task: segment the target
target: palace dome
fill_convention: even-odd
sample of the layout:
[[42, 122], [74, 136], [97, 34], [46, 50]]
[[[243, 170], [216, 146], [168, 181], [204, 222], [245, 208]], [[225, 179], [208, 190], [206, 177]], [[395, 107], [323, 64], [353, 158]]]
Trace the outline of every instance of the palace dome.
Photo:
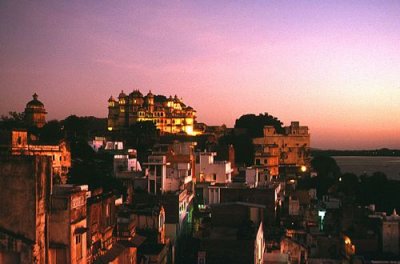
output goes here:
[[33, 100], [29, 101], [26, 105], [25, 112], [25, 120], [27, 124], [35, 126], [40, 128], [44, 126], [46, 123], [46, 119], [45, 117], [47, 113], [42, 102], [37, 99], [38, 95], [35, 93], [33, 96]]
[[143, 94], [138, 90], [134, 90], [128, 95], [131, 97], [139, 97], [137, 98], [143, 97]]
[[33, 96], [33, 100], [29, 101], [26, 105], [26, 108], [29, 109], [44, 109], [44, 104], [36, 98], [38, 98], [38, 95], [35, 93]]
[[151, 91], [150, 89], [147, 95], [147, 97], [154, 97], [154, 96]]
[[124, 92], [123, 90], [122, 90], [118, 97], [118, 98], [122, 98], [127, 96]]

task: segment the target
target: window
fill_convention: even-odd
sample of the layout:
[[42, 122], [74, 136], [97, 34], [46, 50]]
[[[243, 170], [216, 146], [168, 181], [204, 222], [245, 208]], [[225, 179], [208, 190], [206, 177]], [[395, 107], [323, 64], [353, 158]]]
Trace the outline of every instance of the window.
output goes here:
[[162, 166], [160, 165], [156, 165], [155, 167], [156, 171], [155, 175], [158, 177], [161, 177], [162, 175]]
[[105, 207], [105, 224], [107, 227], [112, 225], [110, 212], [111, 208], [109, 203], [107, 203]]
[[18, 140], [18, 145], [21, 145], [22, 141], [21, 137], [19, 135]]
[[217, 176], [215, 172], [213, 175], [213, 180], [216, 181], [216, 176]]
[[80, 233], [78, 236], [77, 234], [75, 238], [76, 246], [75, 244], [76, 250], [76, 259], [81, 259], [82, 257], [82, 243], [81, 239], [82, 237]]
[[106, 217], [109, 217], [110, 215], [110, 204], [107, 204], [106, 207]]
[[9, 238], [8, 236], [7, 245], [7, 249], [10, 251], [16, 251], [16, 243], [15, 239], [10, 236]]

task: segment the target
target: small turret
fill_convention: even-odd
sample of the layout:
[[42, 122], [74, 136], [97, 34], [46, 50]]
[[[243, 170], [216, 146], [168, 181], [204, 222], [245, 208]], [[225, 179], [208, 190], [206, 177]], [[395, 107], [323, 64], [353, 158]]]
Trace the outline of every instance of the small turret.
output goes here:
[[108, 98], [108, 106], [110, 107], [114, 107], [116, 103], [116, 101], [113, 96], [110, 96], [109, 100]]
[[146, 102], [149, 112], [151, 112], [151, 114], [154, 110], [154, 96], [151, 92], [151, 89], [148, 94], [146, 96]]
[[46, 123], [46, 118], [45, 118], [47, 113], [42, 102], [38, 100], [38, 96], [35, 92], [32, 97], [33, 97], [33, 100], [29, 101], [26, 105], [25, 112], [25, 119], [28, 125], [32, 125], [40, 128], [44, 126]]

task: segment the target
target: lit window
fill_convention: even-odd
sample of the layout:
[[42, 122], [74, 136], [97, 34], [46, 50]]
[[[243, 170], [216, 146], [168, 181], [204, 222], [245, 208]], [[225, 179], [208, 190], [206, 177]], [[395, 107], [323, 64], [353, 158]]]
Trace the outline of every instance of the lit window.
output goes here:
[[76, 247], [75, 245], [76, 249], [76, 259], [81, 259], [82, 257], [82, 247], [81, 234], [80, 234], [75, 237]]

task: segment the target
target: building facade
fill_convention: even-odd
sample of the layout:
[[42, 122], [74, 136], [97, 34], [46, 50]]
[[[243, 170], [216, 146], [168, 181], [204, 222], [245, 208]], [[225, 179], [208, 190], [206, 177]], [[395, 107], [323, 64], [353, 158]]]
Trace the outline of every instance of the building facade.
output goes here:
[[49, 258], [48, 253], [49, 246], [48, 221], [49, 223], [48, 215], [50, 200], [51, 161], [49, 157], [37, 156], [9, 156], [0, 158], [0, 250], [0, 263], [48, 263]]
[[68, 178], [67, 174], [71, 166], [71, 155], [69, 147], [65, 140], [60, 141], [58, 144], [41, 144], [40, 142], [34, 141], [30, 142], [28, 136], [28, 132], [25, 130], [12, 130], [11, 133], [11, 155], [26, 155], [31, 156], [35, 155], [40, 156], [47, 156], [51, 157], [52, 163], [52, 181], [56, 184], [61, 183], [65, 184]]
[[122, 90], [117, 99], [115, 99], [111, 96], [108, 101], [108, 107], [109, 111], [108, 118], [108, 130], [111, 131], [125, 129], [129, 128], [134, 123], [142, 121], [152, 121], [159, 130], [163, 133], [185, 133], [189, 135], [195, 135], [194, 126], [196, 115], [196, 111], [191, 107], [185, 105], [175, 94], [175, 97], [170, 96], [169, 98], [161, 97], [162, 96], [156, 97], [150, 92], [144, 96], [139, 90], [135, 90], [128, 95], [126, 95]]
[[115, 201], [115, 195], [110, 192], [105, 192], [100, 188], [92, 191], [91, 196], [87, 200], [87, 224], [88, 228], [87, 237], [87, 245], [88, 259], [94, 262], [102, 255], [108, 252], [113, 247], [113, 233], [116, 222], [115, 216], [116, 212]]
[[282, 134], [278, 133], [273, 126], [264, 126], [264, 137], [253, 139], [253, 143], [256, 147], [255, 158], [255, 165], [266, 169], [272, 177], [278, 176], [282, 170], [292, 173], [302, 170], [303, 172], [309, 168], [310, 160], [310, 135], [307, 126], [300, 126], [299, 122], [291, 122], [291, 125], [284, 127], [284, 133]]
[[87, 229], [87, 201], [86, 197], [88, 192], [88, 186], [58, 185], [53, 186], [53, 193], [51, 197], [50, 228], [49, 226], [50, 242], [50, 263], [58, 264], [59, 263], [78, 263], [82, 264], [87, 263]]
[[225, 183], [229, 183], [232, 181], [231, 176], [233, 171], [231, 167], [231, 163], [228, 161], [215, 161], [214, 158], [217, 154], [214, 152], [196, 152], [196, 169], [195, 167], [196, 174], [196, 182], [202, 182]]
[[399, 256], [400, 252], [400, 217], [397, 213], [395, 209], [392, 215], [383, 217], [382, 222], [382, 248], [384, 253], [390, 253]]
[[148, 162], [144, 164], [147, 168], [148, 174], [148, 193], [158, 195], [161, 203], [165, 211], [165, 235], [171, 242], [172, 247], [175, 247], [176, 239], [186, 232], [188, 224], [191, 221], [194, 195], [195, 163], [194, 147], [197, 144], [193, 142], [178, 142], [176, 141], [171, 144], [165, 145], [160, 144], [155, 146], [152, 153], [148, 158]]

